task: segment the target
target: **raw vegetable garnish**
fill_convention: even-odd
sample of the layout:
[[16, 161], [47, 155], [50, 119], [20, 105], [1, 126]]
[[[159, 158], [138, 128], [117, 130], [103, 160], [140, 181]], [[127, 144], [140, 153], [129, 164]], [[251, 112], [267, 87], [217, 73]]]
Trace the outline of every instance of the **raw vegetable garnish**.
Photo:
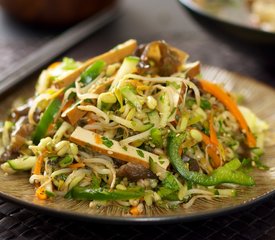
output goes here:
[[129, 214], [136, 215], [142, 214], [145, 206], [175, 207], [176, 206], [191, 207], [197, 198], [235, 197], [237, 193], [236, 185], [251, 187], [257, 183], [250, 175], [253, 166], [263, 171], [267, 169], [260, 159], [264, 152], [264, 135], [268, 128], [267, 124], [246, 107], [238, 105], [232, 95], [220, 86], [202, 78], [199, 62], [187, 63], [188, 54], [171, 46], [163, 41], [156, 41], [138, 46], [136, 40], [129, 40], [109, 51], [82, 63], [66, 57], [62, 62], [55, 63], [41, 73], [36, 86], [34, 96], [26, 101], [24, 105], [13, 108], [8, 118], [1, 125], [0, 157], [2, 162], [1, 168], [7, 175], [27, 170], [30, 174], [29, 182], [35, 187], [34, 196], [44, 201], [61, 197], [90, 202], [91, 208], [101, 205], [118, 204], [129, 208]]

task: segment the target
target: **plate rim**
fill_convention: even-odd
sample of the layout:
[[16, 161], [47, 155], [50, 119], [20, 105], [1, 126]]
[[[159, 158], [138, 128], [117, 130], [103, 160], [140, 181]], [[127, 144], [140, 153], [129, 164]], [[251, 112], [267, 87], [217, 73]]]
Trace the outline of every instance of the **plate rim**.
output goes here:
[[265, 201], [272, 198], [275, 193], [275, 187], [273, 190], [248, 201], [239, 205], [232, 206], [219, 209], [211, 210], [201, 213], [190, 214], [186, 215], [168, 215], [153, 217], [145, 217], [147, 216], [138, 217], [110, 216], [85, 214], [83, 213], [70, 212], [65, 210], [59, 210], [45, 206], [43, 206], [22, 200], [11, 196], [0, 191], [0, 197], [10, 202], [17, 204], [23, 208], [34, 210], [47, 215], [51, 215], [51, 216], [65, 219], [69, 216], [69, 220], [77, 220], [87, 222], [94, 222], [106, 224], [110, 223], [113, 224], [117, 224], [121, 225], [126, 224], [144, 225], [163, 224], [183, 222], [192, 222], [201, 220], [205, 219], [214, 218], [228, 214], [232, 214], [238, 211], [242, 211], [242, 212], [251, 206], [254, 206]]
[[[239, 211], [243, 211], [249, 207], [260, 203], [269, 199], [275, 195], [275, 186], [273, 189], [266, 192], [253, 198], [248, 199], [245, 201], [237, 205], [229, 206], [217, 209], [200, 212], [186, 214], [166, 214], [159, 216], [126, 216], [114, 216], [104, 215], [88, 214], [72, 211], [71, 212], [66, 209], [57, 209], [33, 203], [26, 200], [21, 200], [20, 198], [7, 194], [0, 189], [0, 198], [1, 198], [19, 205], [23, 208], [31, 209], [36, 211], [39, 213], [47, 214], [55, 217], [64, 218], [68, 218], [71, 220], [78, 220], [88, 222], [96, 222], [106, 224], [110, 223], [113, 224], [138, 224], [143, 225], [150, 224], [163, 224], [181, 222], [192, 222], [200, 220], [205, 219], [211, 218], [233, 213]], [[245, 75], [218, 67], [205, 64], [202, 64], [202, 71], [210, 68], [216, 71], [221, 72], [232, 75], [236, 77], [242, 77], [255, 84], [275, 92], [275, 88], [272, 86], [264, 82], [260, 82], [255, 79]], [[0, 174], [3, 174], [2, 170]]]

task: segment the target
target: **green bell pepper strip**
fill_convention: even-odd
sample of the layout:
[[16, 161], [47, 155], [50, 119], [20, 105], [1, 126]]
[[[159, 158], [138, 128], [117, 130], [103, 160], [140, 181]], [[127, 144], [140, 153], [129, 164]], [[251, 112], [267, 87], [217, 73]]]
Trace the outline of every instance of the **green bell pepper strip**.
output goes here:
[[172, 165], [179, 174], [185, 179], [194, 183], [205, 186], [213, 186], [224, 183], [231, 183], [240, 185], [251, 186], [255, 184], [254, 180], [251, 177], [240, 171], [235, 171], [242, 165], [238, 159], [234, 159], [228, 163], [221, 167], [213, 171], [211, 175], [207, 175], [199, 172], [189, 171], [187, 167], [184, 163], [180, 156], [179, 151], [180, 146], [185, 138], [186, 134], [180, 134], [178, 137], [175, 132], [170, 132], [168, 136], [167, 147], [167, 153], [169, 158]]
[[48, 128], [53, 121], [55, 116], [58, 112], [60, 108], [61, 104], [61, 100], [57, 98], [55, 100], [54, 98], [43, 114], [35, 130], [33, 137], [33, 141], [36, 145], [39, 143], [40, 139], [44, 137], [45, 136], [48, 129]]
[[80, 82], [86, 85], [87, 85], [93, 81], [102, 71], [106, 64], [104, 61], [100, 60], [95, 62], [90, 66], [81, 74], [80, 78]]
[[102, 200], [100, 201], [109, 200], [123, 200], [138, 199], [142, 197], [144, 197], [145, 193], [144, 189], [140, 188], [130, 188], [126, 190], [118, 190], [116, 189], [111, 191], [107, 189], [99, 188], [94, 188], [90, 186], [87, 187], [75, 186], [65, 195], [65, 198], [71, 198], [77, 200]]

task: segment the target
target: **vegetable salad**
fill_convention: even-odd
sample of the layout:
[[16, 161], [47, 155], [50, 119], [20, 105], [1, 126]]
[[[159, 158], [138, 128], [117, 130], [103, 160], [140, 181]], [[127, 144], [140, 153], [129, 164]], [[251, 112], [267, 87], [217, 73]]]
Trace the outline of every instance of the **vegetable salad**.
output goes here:
[[266, 169], [259, 159], [263, 153], [264, 135], [269, 126], [245, 106], [238, 106], [236, 97], [224, 90], [222, 86], [203, 79], [199, 62], [187, 63], [188, 54], [162, 41], [138, 45], [136, 41], [131, 39], [100, 55], [83, 62], [79, 62], [65, 57], [62, 62], [53, 63], [41, 73], [36, 84], [34, 96], [13, 107], [7, 119], [2, 123], [0, 149], [2, 170], [8, 175], [23, 171], [30, 172], [29, 182], [34, 186], [34, 196], [45, 201], [59, 197], [86, 201], [90, 201], [90, 207], [114, 204], [128, 207], [130, 215], [138, 215], [144, 213], [144, 207], [155, 205], [168, 208], [180, 206], [189, 207], [199, 198], [233, 197], [237, 194], [235, 185], [253, 186], [255, 183], [248, 170], [252, 167]]

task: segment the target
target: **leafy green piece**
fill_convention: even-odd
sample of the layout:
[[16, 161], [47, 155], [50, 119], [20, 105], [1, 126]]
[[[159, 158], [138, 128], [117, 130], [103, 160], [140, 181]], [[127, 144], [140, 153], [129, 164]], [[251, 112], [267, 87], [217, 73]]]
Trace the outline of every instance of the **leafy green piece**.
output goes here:
[[108, 138], [104, 136], [101, 137], [102, 141], [102, 142], [106, 147], [111, 148], [113, 146], [113, 142]]
[[211, 109], [212, 105], [211, 104], [208, 100], [204, 99], [201, 99], [200, 106], [203, 110], [206, 110]]
[[174, 198], [178, 199], [177, 194], [180, 188], [175, 176], [172, 174], [168, 172], [167, 173], [165, 178], [162, 182], [162, 186], [159, 188], [158, 193], [161, 197], [168, 200], [168, 198], [171, 199], [171, 198], [176, 199]]
[[144, 152], [141, 150], [137, 149], [136, 151], [139, 156], [143, 158], [144, 158]]
[[[201, 98], [200, 105], [200, 107], [204, 110], [211, 109], [212, 105], [211, 104], [208, 100]], [[186, 105], [188, 108], [192, 108], [193, 105], [196, 104], [196, 100], [193, 98], [189, 98], [187, 99], [186, 100]]]
[[178, 191], [179, 189], [179, 185], [177, 181], [175, 176], [173, 174], [169, 173], [168, 172], [165, 178], [162, 182], [162, 185], [165, 187], [170, 189], [174, 191]]

